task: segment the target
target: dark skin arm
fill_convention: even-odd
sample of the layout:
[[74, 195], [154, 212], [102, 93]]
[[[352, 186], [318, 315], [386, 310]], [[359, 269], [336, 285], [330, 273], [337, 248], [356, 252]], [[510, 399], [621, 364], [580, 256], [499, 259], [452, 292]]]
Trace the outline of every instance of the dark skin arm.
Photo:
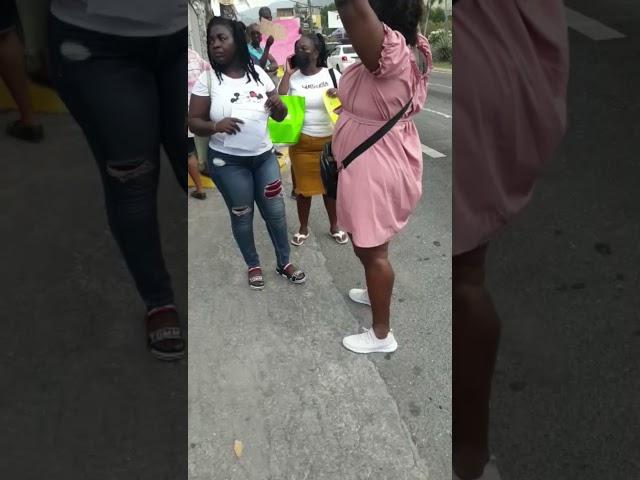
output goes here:
[[224, 133], [234, 135], [240, 131], [240, 126], [244, 121], [234, 118], [227, 118], [215, 123], [210, 119], [210, 108], [211, 102], [210, 97], [204, 97], [192, 95], [190, 101], [188, 122], [190, 131], [197, 135], [203, 137], [208, 137], [217, 133]]
[[278, 89], [278, 93], [281, 95], [288, 95], [290, 88], [290, 81], [291, 77], [294, 73], [298, 71], [298, 69], [292, 69], [290, 62], [292, 56], [289, 56], [285, 63], [285, 69], [284, 74], [280, 82]]
[[382, 24], [371, 7], [368, 0], [336, 0], [335, 4], [339, 13], [341, 20], [355, 50], [366, 68], [372, 72], [378, 69], [381, 56], [384, 37], [384, 32]]
[[[269, 73], [276, 71], [278, 68], [278, 64], [274, 57], [270, 53], [270, 49], [274, 42], [273, 36], [269, 36], [267, 40], [263, 55], [259, 61], [259, 65]], [[271, 62], [271, 66], [268, 70], [266, 66], [268, 62]]]
[[270, 114], [271, 118], [278, 122], [283, 121], [286, 117], [288, 113], [287, 107], [284, 104], [280, 98], [277, 91], [275, 89], [274, 91], [267, 93], [268, 99], [265, 105]]
[[279, 67], [279, 65], [276, 59], [271, 55], [269, 55], [270, 68], [266, 71], [269, 73], [271, 73], [277, 71]]

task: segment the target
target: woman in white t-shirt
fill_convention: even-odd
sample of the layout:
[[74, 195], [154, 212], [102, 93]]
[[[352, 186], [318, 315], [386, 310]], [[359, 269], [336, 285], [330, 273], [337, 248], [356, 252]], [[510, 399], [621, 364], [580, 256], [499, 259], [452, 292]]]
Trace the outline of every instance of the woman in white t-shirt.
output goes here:
[[327, 68], [327, 49], [322, 35], [305, 34], [296, 42], [294, 55], [287, 60], [284, 75], [279, 86], [279, 93], [305, 97], [305, 116], [300, 141], [289, 150], [295, 182], [295, 189], [300, 227], [290, 243], [301, 247], [309, 236], [308, 220], [313, 196], [322, 195], [330, 224], [330, 235], [340, 244], [346, 244], [349, 240], [347, 234], [338, 228], [336, 212], [336, 201], [325, 195], [320, 173], [320, 155], [325, 144], [330, 141], [333, 133], [333, 125], [325, 106], [324, 95], [336, 97], [340, 74], [332, 69]]
[[266, 223], [269, 234], [274, 245], [277, 261], [276, 272], [296, 284], [305, 283], [306, 275], [289, 262], [290, 252], [280, 170], [267, 129], [268, 117], [280, 122], [287, 116], [287, 109], [280, 99], [272, 81], [263, 69], [255, 65], [249, 55], [245, 29], [239, 22], [215, 16], [209, 23], [207, 30], [208, 52], [213, 71], [211, 86], [207, 86], [206, 72], [202, 74], [194, 86], [189, 109], [189, 127], [194, 134], [210, 138], [208, 164], [212, 179], [221, 193], [229, 210], [233, 234], [247, 265], [249, 286], [257, 291], [265, 288], [258, 254], [255, 247], [253, 228], [254, 204], [258, 208]]

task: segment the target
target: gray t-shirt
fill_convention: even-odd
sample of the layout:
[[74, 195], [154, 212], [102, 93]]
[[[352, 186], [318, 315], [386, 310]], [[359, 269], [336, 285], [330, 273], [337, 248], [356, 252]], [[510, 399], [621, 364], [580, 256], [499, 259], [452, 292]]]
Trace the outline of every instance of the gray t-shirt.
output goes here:
[[62, 21], [89, 30], [113, 35], [143, 37], [169, 35], [187, 27], [187, 0], [52, 0], [51, 10], [53, 15]]

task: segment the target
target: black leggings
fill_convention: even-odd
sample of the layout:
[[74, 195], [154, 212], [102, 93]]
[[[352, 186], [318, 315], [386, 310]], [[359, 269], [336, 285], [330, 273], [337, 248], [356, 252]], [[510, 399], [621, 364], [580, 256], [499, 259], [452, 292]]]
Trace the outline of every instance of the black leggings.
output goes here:
[[[93, 32], [67, 24], [51, 17], [49, 29], [52, 71], [56, 88], [68, 109], [83, 130], [95, 158], [101, 175], [109, 224], [140, 294], [148, 309], [174, 303], [174, 295], [162, 252], [157, 213], [157, 196], [160, 162], [160, 146], [164, 148], [181, 187], [187, 190], [187, 144], [186, 140], [187, 80], [187, 29], [166, 37], [122, 37]], [[176, 197], [176, 201], [187, 201]]]

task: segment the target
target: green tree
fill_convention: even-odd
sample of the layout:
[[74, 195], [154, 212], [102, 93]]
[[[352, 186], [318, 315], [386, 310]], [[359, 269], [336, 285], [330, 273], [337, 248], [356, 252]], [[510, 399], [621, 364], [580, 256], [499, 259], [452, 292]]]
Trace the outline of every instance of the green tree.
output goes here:
[[[425, 0], [426, 11], [426, 15], [424, 20], [423, 31], [425, 35], [427, 34], [428, 24], [431, 19], [432, 11], [438, 6], [446, 20], [446, 15], [442, 7], [446, 6], [445, 5], [445, 0]], [[434, 21], [438, 21], [435, 18]]]
[[439, 23], [443, 23], [446, 22], [447, 18], [446, 19], [446, 14], [443, 8], [439, 7], [432, 9], [429, 20], [435, 22]]

